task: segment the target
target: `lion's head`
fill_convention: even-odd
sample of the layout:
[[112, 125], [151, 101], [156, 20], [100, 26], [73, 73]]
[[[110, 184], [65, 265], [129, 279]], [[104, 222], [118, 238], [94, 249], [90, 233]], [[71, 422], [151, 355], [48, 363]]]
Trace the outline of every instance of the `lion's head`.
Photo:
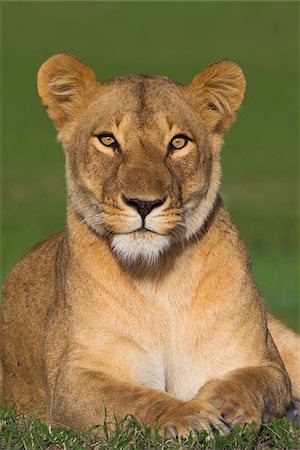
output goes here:
[[65, 149], [67, 186], [69, 202], [76, 212], [94, 232], [109, 239], [112, 248], [121, 259], [129, 261], [145, 260], [154, 261], [177, 240], [187, 240], [200, 230], [213, 207], [217, 194], [220, 178], [219, 152], [222, 142], [222, 135], [230, 126], [243, 99], [245, 88], [245, 81], [241, 69], [229, 60], [219, 61], [209, 66], [194, 78], [190, 85], [184, 86], [162, 76], [131, 75], [114, 79], [104, 83], [97, 82], [94, 73], [79, 59], [69, 55], [60, 54], [51, 58], [41, 66], [38, 76], [38, 90], [43, 102], [48, 108], [48, 112], [59, 131], [58, 137]]

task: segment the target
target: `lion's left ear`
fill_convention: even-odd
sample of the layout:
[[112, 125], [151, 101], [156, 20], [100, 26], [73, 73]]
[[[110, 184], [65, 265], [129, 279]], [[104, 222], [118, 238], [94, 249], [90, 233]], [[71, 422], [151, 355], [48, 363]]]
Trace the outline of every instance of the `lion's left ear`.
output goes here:
[[57, 54], [48, 59], [39, 69], [37, 80], [38, 91], [43, 103], [48, 107], [47, 112], [59, 130], [68, 122], [85, 109], [88, 103], [92, 100], [97, 84], [96, 78], [94, 72], [82, 61], [78, 58], [74, 56], [66, 54]]
[[242, 70], [234, 63], [228, 60], [222, 60], [214, 63], [207, 67], [199, 74], [195, 76], [191, 84], [185, 88], [192, 103], [201, 114], [210, 131], [221, 134], [228, 130], [235, 118], [235, 112], [240, 106], [244, 98], [246, 83]]

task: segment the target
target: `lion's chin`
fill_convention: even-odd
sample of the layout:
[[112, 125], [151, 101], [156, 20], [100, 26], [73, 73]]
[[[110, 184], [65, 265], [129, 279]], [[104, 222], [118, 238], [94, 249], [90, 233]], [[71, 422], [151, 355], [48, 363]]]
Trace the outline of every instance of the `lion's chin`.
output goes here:
[[151, 265], [157, 261], [163, 252], [164, 252], [170, 247], [170, 237], [151, 232], [152, 231], [140, 231], [127, 234], [117, 234], [112, 238], [111, 245], [113, 250], [117, 255], [119, 259], [126, 263], [142, 262]]

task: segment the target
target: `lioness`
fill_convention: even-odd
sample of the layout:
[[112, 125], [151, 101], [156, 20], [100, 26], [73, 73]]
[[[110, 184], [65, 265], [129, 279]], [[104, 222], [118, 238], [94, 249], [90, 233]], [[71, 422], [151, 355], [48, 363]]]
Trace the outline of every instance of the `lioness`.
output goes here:
[[104, 420], [105, 408], [109, 418], [134, 414], [140, 421], [165, 427], [174, 437], [187, 434], [190, 430], [218, 430], [225, 435], [236, 425], [284, 416], [291, 401], [291, 381], [293, 399], [300, 398], [300, 338], [269, 314], [252, 277], [248, 253], [218, 194], [221, 173], [219, 156], [223, 133], [229, 129], [244, 96], [245, 82], [241, 68], [226, 59], [212, 64], [194, 78], [190, 85], [184, 86], [161, 76], [130, 75], [102, 83], [97, 82], [93, 71], [75, 56], [59, 54], [44, 62], [38, 74], [38, 91], [58, 131], [58, 138], [65, 148], [67, 192], [67, 230], [38, 244], [13, 269], [5, 282], [1, 324], [1, 357], [3, 366], [4, 402], [20, 411], [42, 407], [48, 420], [79, 429], [85, 429]]

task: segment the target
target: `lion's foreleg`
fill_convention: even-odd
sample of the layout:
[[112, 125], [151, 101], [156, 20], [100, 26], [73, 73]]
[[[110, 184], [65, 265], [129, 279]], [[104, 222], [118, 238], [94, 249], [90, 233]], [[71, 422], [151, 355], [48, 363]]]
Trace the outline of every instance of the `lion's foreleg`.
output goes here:
[[289, 379], [283, 369], [275, 364], [269, 366], [249, 367], [233, 370], [220, 379], [210, 381], [199, 390], [195, 398], [209, 402], [218, 409], [221, 415], [230, 426], [241, 425], [255, 421], [258, 429], [260, 427], [262, 420], [282, 417], [285, 413], [291, 398]]
[[84, 430], [94, 425], [103, 423], [104, 419], [113, 424], [115, 418], [122, 419], [129, 415], [135, 416], [141, 424], [158, 425], [163, 434], [166, 432], [174, 437], [186, 434], [190, 431], [206, 430], [210, 432], [212, 428], [217, 429], [223, 434], [227, 434], [231, 429], [223, 420], [214, 406], [207, 402], [194, 400], [188, 401], [181, 401], [164, 392], [127, 382], [121, 382], [104, 373], [84, 369], [63, 367], [57, 378], [48, 415], [49, 421], [63, 424], [76, 429]]

